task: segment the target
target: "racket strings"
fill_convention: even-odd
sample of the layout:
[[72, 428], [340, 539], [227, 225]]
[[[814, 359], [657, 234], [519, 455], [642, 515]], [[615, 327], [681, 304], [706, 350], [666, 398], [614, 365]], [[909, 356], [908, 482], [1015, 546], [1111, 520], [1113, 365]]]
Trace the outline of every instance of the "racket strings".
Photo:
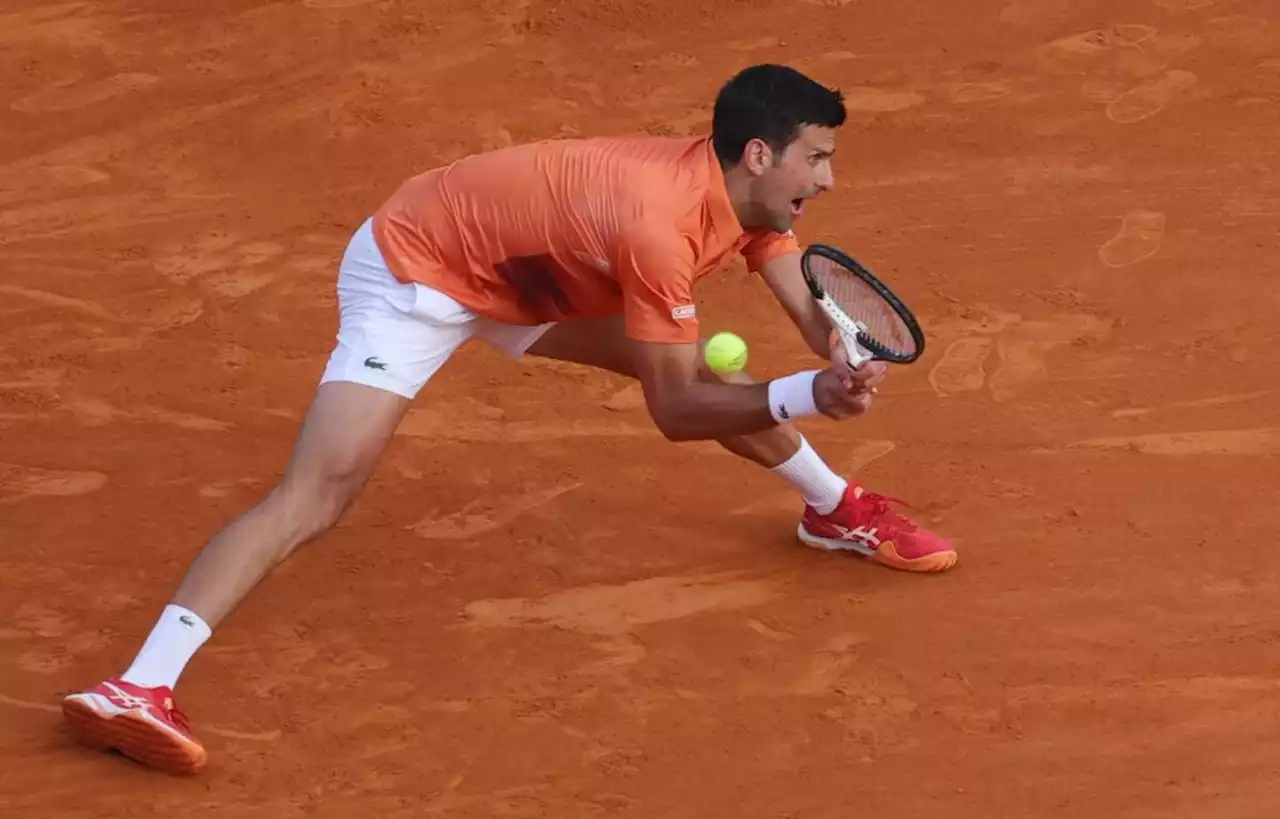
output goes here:
[[810, 270], [817, 282], [836, 305], [855, 321], [863, 325], [865, 335], [884, 348], [904, 354], [915, 354], [916, 343], [909, 326], [890, 303], [876, 290], [859, 276], [833, 261], [825, 258], [816, 258], [811, 261]]

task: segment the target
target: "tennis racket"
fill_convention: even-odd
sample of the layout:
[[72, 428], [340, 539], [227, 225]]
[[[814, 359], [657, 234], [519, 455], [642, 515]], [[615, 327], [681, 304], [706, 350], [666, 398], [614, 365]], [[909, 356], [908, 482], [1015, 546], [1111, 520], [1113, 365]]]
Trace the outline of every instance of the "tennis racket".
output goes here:
[[804, 279], [813, 297], [821, 307], [843, 342], [852, 368], [857, 369], [868, 361], [875, 359], [896, 363], [909, 363], [919, 359], [925, 347], [924, 335], [914, 315], [894, 293], [865, 267], [845, 253], [830, 245], [812, 244], [803, 251], [801, 266]]

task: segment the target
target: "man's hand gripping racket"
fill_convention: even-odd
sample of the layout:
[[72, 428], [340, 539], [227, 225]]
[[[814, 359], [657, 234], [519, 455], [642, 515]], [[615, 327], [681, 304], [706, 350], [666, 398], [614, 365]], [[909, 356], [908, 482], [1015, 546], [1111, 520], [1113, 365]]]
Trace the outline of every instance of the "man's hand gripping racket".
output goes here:
[[[858, 372], [871, 360], [880, 360], [895, 363], [909, 363], [918, 359], [926, 346], [923, 333], [913, 314], [893, 292], [867, 269], [845, 253], [829, 245], [813, 244], [804, 250], [801, 266], [805, 282], [841, 341], [849, 368]], [[855, 376], [844, 381], [845, 388], [852, 391], [859, 378]]]

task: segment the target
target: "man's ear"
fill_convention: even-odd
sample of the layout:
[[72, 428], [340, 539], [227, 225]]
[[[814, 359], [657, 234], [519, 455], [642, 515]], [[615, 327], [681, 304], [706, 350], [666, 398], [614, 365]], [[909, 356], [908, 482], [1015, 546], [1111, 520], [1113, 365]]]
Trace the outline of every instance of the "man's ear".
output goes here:
[[776, 158], [772, 149], [763, 139], [753, 138], [746, 143], [742, 157], [742, 163], [745, 169], [753, 176], [758, 176], [775, 164]]

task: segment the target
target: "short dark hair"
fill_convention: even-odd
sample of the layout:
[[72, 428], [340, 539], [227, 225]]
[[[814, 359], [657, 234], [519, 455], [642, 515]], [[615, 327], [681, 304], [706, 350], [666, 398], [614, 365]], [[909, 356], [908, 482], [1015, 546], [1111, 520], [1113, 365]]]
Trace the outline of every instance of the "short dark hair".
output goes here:
[[743, 69], [722, 86], [715, 100], [712, 125], [712, 143], [722, 165], [730, 165], [740, 161], [749, 140], [759, 138], [779, 153], [797, 137], [801, 128], [807, 125], [835, 128], [844, 124], [846, 117], [843, 95], [839, 90], [826, 88], [792, 67], [774, 64], [758, 64]]

